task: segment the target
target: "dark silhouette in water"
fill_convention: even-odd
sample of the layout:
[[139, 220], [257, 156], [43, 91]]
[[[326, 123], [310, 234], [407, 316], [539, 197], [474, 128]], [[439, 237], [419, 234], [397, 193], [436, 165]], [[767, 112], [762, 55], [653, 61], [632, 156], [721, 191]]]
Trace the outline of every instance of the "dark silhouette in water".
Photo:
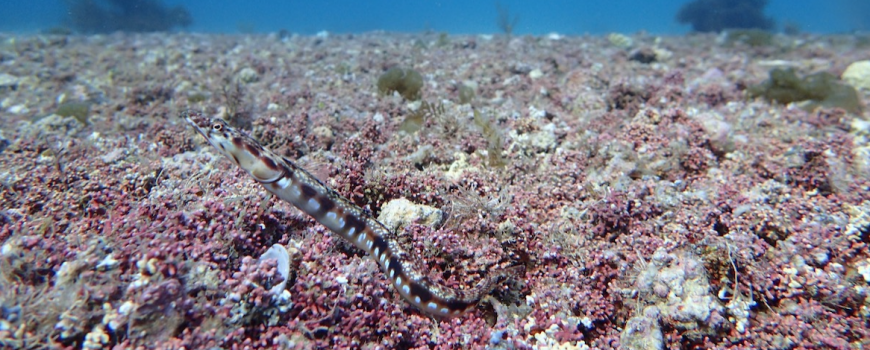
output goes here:
[[168, 7], [158, 0], [65, 0], [69, 8], [68, 15], [69, 25], [77, 31], [85, 33], [106, 33], [118, 31], [141, 32], [168, 31], [176, 27], [185, 27], [192, 24], [192, 18], [187, 9], [182, 6]]
[[511, 37], [516, 26], [520, 18], [516, 15], [512, 16], [508, 7], [504, 6], [499, 2], [496, 2], [497, 16], [497, 25], [506, 35], [509, 39]]
[[767, 0], [695, 0], [683, 5], [677, 14], [676, 21], [682, 24], [691, 24], [694, 31], [705, 32], [716, 32], [728, 29], [746, 29], [750, 28], [766, 30], [773, 29], [774, 21], [763, 12], [768, 2]]

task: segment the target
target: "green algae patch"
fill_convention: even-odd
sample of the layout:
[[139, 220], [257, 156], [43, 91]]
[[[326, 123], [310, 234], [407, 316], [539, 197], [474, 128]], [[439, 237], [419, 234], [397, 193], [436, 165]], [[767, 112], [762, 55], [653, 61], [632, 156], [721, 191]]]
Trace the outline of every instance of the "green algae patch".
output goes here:
[[475, 88], [467, 84], [464, 83], [459, 86], [458, 92], [459, 100], [459, 104], [467, 104], [471, 103], [475, 96]]
[[475, 110], [473, 112], [474, 122], [481, 130], [484, 137], [487, 141], [487, 147], [488, 165], [493, 168], [503, 168], [508, 164], [506, 159], [502, 154], [502, 147], [504, 143], [503, 135], [497, 127], [494, 119], [484, 115]]
[[445, 106], [441, 103], [435, 104], [422, 101], [420, 107], [415, 111], [407, 116], [400, 126], [400, 130], [410, 134], [412, 134], [417, 131], [421, 130], [426, 120], [438, 117], [445, 113]]
[[395, 67], [388, 70], [379, 77], [377, 84], [378, 90], [383, 94], [389, 94], [395, 91], [408, 100], [416, 100], [420, 98], [420, 91], [424, 83], [422, 75], [418, 72], [412, 69], [406, 69]]
[[733, 45], [736, 43], [742, 43], [752, 47], [769, 47], [774, 45], [774, 34], [768, 31], [757, 29], [732, 29], [727, 32], [726, 37], [726, 44]]
[[65, 102], [58, 106], [58, 107], [54, 114], [65, 117], [73, 117], [79, 122], [84, 125], [90, 125], [88, 118], [90, 113], [90, 103], [86, 102]]
[[758, 85], [750, 87], [746, 92], [750, 98], [762, 97], [769, 101], [784, 104], [796, 102], [809, 101], [802, 107], [808, 110], [812, 110], [820, 107], [831, 108], [841, 108], [851, 113], [860, 114], [863, 109], [856, 91], [850, 86], [840, 83], [835, 75], [825, 72], [816, 73], [801, 78], [797, 76], [793, 69], [785, 69], [777, 68], [770, 71], [769, 79]]
[[202, 93], [193, 93], [188, 96], [188, 102], [193, 103], [200, 103], [204, 102], [208, 100], [208, 96], [206, 94]]

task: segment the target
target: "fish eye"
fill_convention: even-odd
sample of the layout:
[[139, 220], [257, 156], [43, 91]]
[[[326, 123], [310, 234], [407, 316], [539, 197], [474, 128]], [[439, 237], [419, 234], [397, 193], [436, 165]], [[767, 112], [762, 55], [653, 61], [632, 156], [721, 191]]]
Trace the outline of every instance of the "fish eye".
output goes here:
[[222, 125], [220, 124], [213, 124], [213, 127], [212, 125], [213, 130], [217, 131], [221, 131], [222, 129]]

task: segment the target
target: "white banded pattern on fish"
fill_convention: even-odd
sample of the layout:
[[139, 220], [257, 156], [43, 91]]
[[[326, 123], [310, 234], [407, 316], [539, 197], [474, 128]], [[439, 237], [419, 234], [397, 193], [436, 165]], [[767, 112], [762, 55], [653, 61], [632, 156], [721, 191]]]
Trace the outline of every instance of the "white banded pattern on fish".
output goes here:
[[468, 290], [457, 290], [430, 281], [422, 274], [414, 270], [408, 261], [409, 256], [396, 242], [394, 234], [379, 222], [293, 162], [275, 154], [250, 137], [219, 119], [206, 117], [197, 112], [187, 111], [181, 114], [207, 141], [249, 174], [270, 192], [297, 207], [333, 232], [366, 252], [375, 259], [401, 296], [424, 312], [438, 316], [447, 317], [459, 315], [473, 307], [494, 288], [496, 282], [517, 272], [517, 267], [490, 274], [476, 286]]

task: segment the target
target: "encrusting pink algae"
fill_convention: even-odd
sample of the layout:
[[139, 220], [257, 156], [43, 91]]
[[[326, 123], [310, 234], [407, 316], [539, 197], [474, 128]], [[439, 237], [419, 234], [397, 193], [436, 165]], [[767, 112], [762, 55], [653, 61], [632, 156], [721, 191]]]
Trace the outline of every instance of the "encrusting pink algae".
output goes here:
[[[0, 36], [0, 208], [0, 348], [311, 349], [633, 349], [697, 348], [742, 349], [860, 348], [870, 346], [867, 319], [870, 314], [870, 124], [866, 110], [778, 103], [746, 94], [777, 68], [791, 68], [801, 77], [824, 71], [836, 78], [852, 63], [868, 59], [858, 40], [850, 36], [780, 35], [772, 48], [720, 42], [710, 33], [667, 38], [634, 33], [622, 47], [605, 37], [531, 36], [494, 37], [371, 33], [322, 37], [261, 35], [119, 34], [88, 36]], [[416, 101], [377, 88], [378, 77], [395, 66], [415, 70], [424, 81]], [[239, 132], [210, 144], [181, 117], [185, 115], [207, 136], [216, 127]], [[76, 115], [57, 112], [63, 106], [82, 106]], [[870, 92], [855, 90], [865, 107]]]

